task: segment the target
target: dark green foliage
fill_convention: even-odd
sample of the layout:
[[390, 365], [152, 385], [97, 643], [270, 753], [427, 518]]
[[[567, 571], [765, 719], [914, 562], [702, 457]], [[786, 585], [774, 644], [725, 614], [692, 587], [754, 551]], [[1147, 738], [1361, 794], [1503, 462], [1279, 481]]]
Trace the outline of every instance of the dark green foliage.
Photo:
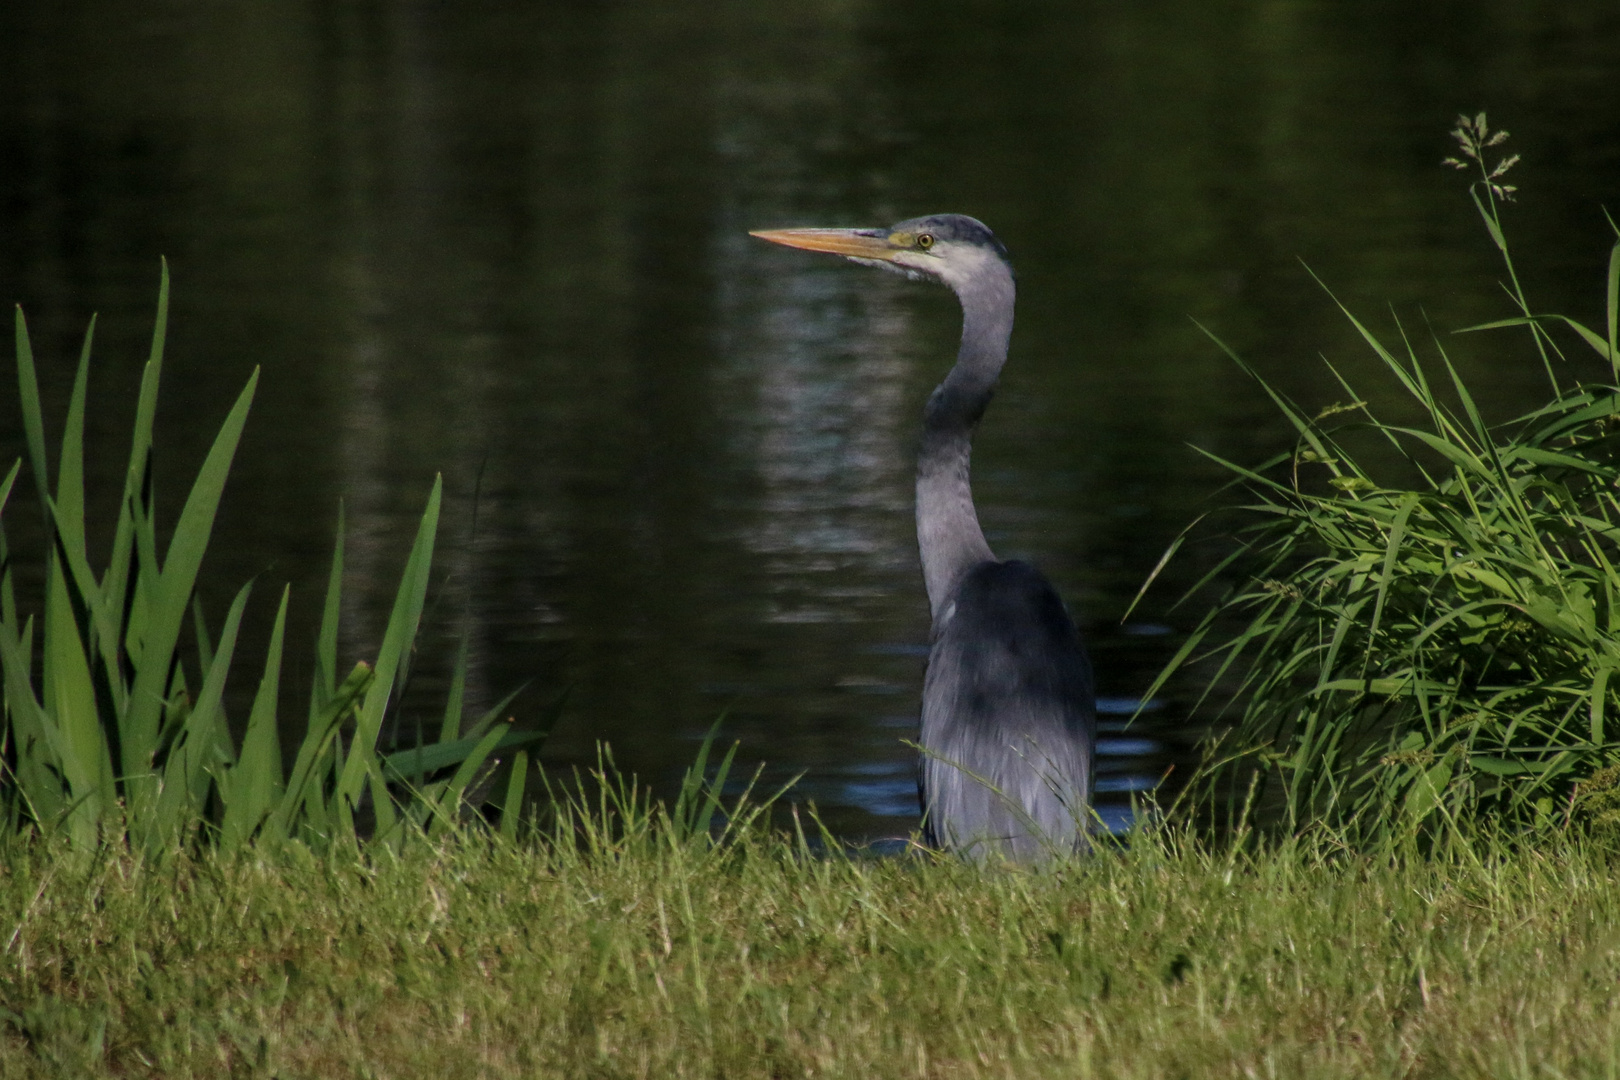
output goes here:
[[[0, 530], [0, 655], [4, 684], [0, 810], [4, 828], [61, 830], [80, 851], [125, 838], [138, 850], [159, 855], [198, 833], [228, 849], [254, 839], [324, 844], [358, 838], [357, 813], [370, 818], [369, 836], [394, 843], [408, 831], [436, 830], [459, 820], [465, 791], [497, 751], [517, 752], [544, 739], [545, 729], [519, 732], [498, 721], [506, 701], [462, 731], [463, 648], [437, 743], [388, 755], [377, 746], [385, 713], [402, 687], [428, 587], [441, 487], [436, 480], [403, 575], [383, 641], [373, 663], [359, 662], [338, 682], [337, 623], [343, 554], [341, 522], [324, 610], [305, 734], [289, 774], [280, 754], [281, 667], [288, 596], [283, 590], [267, 655], [248, 669], [258, 683], [239, 749], [231, 737], [222, 699], [251, 585], [241, 588], [214, 640], [192, 595], [257, 380], [257, 371], [229, 412], [192, 486], [165, 553], [159, 554], [149, 465], [166, 327], [168, 282], [165, 270], [150, 358], [144, 370], [127, 473], [109, 563], [98, 575], [86, 549], [83, 438], [91, 342], [87, 333], [64, 429], [56, 489], [49, 486], [43, 420], [30, 341], [21, 311], [15, 316], [19, 387], [30, 465], [48, 526], [43, 616], [21, 616], [13, 590], [11, 555]], [[513, 829], [529, 758], [520, 753], [504, 791]], [[0, 514], [21, 470], [19, 461], [0, 484]], [[196, 659], [185, 657], [181, 638], [191, 609]]]
[[[1484, 152], [1506, 136], [1488, 132], [1482, 115], [1454, 132], [1482, 173], [1473, 198], [1506, 263], [1521, 316], [1474, 330], [1523, 325], [1550, 378], [1549, 403], [1499, 428], [1486, 422], [1439, 339], [1433, 343], [1442, 383], [1434, 386], [1403, 328], [1399, 347], [1389, 347], [1346, 310], [1346, 315], [1424, 420], [1413, 426], [1379, 420], [1341, 377], [1352, 404], [1312, 414], [1265, 387], [1299, 435], [1293, 450], [1251, 470], [1226, 462], [1254, 497], [1238, 550], [1207, 581], [1240, 569], [1244, 582], [1216, 606], [1159, 679], [1199, 656], [1217, 661], [1213, 680], [1233, 704], [1235, 718], [1212, 771], [1242, 798], [1246, 785], [1294, 831], [1321, 824], [1355, 841], [1415, 836], [1482, 812], [1523, 824], [1564, 824], [1603, 805], [1600, 780], [1620, 757], [1620, 397], [1608, 383], [1559, 384], [1551, 362], [1564, 360], [1548, 324], [1571, 327], [1601, 358], [1608, 377], [1620, 370], [1616, 338], [1620, 242], [1608, 264], [1606, 338], [1564, 317], [1536, 317], [1524, 301], [1501, 228], [1498, 200], [1513, 193], [1498, 181], [1514, 159], [1487, 166]], [[1399, 482], [1383, 478], [1354, 451], [1370, 437], [1405, 461]], [[1578, 373], [1589, 360], [1578, 355], [1561, 370]], [[1242, 629], [1200, 653], [1236, 622]]]

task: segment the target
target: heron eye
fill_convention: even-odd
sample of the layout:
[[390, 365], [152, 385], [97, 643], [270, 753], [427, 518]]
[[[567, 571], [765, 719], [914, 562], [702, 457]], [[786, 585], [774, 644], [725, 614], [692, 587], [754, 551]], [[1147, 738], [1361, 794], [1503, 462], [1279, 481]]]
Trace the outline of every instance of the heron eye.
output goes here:
[[933, 246], [935, 239], [931, 234], [924, 233], [919, 235], [916, 240], [916, 243], [919, 248], [926, 251]]

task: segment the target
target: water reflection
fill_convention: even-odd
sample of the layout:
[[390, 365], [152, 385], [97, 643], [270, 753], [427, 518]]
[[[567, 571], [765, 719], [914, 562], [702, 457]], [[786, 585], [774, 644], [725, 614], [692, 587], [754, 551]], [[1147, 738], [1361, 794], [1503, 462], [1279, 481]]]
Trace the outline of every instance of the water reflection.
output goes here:
[[[1088, 636], [1104, 697], [1103, 816], [1114, 823], [1186, 748], [1185, 699], [1176, 688], [1123, 728], [1191, 614], [1168, 603], [1203, 565], [1196, 552], [1120, 626], [1140, 581], [1220, 476], [1186, 444], [1253, 461], [1287, 438], [1260, 394], [1190, 323], [1193, 314], [1306, 402], [1339, 398], [1318, 352], [1362, 375], [1361, 347], [1295, 261], [1302, 256], [1369, 318], [1391, 300], [1445, 328], [1502, 316], [1495, 256], [1441, 158], [1454, 111], [1488, 104], [1524, 152], [1522, 196], [1509, 221], [1537, 303], [1591, 319], [1608, 242], [1597, 206], [1620, 190], [1614, 57], [1620, 17], [1611, 0], [1575, 0], [1541, 12], [1504, 0], [1414, 7], [1389, 0], [1165, 0], [1129, 5], [868, 2], [429, 5], [362, 0], [197, 4], [13, 0], [0, 7], [0, 295], [30, 310], [54, 416], [62, 413], [78, 334], [92, 309], [102, 312], [90, 424], [92, 499], [112, 498], [160, 253], [175, 266], [175, 316], [158, 464], [159, 503], [171, 515], [217, 421], [255, 364], [265, 372], [201, 589], [215, 619], [241, 580], [294, 583], [291, 642], [311, 637], [339, 498], [350, 522], [346, 655], [370, 649], [434, 472], [447, 482], [437, 593], [408, 706], [428, 714], [462, 625], [473, 634], [473, 694], [486, 705], [527, 679], [520, 717], [571, 686], [570, 710], [547, 752], [554, 767], [593, 762], [595, 741], [610, 739], [621, 764], [668, 784], [718, 713], [774, 782], [805, 772], [801, 792], [849, 835], [898, 835], [914, 822], [911, 738], [927, 632], [909, 508], [920, 402], [951, 361], [958, 316], [944, 292], [769, 250], [745, 230], [779, 224], [876, 224], [946, 209], [983, 217], [1012, 248], [1021, 290], [1012, 358], [974, 458], [977, 504], [997, 552], [1036, 561], [1063, 592]], [[1502, 366], [1490, 340], [1470, 339], [1455, 354], [1498, 415], [1515, 408], [1540, 375]], [[0, 406], [0, 448], [21, 447], [14, 410]], [[253, 608], [243, 649], [263, 641], [271, 613]]]

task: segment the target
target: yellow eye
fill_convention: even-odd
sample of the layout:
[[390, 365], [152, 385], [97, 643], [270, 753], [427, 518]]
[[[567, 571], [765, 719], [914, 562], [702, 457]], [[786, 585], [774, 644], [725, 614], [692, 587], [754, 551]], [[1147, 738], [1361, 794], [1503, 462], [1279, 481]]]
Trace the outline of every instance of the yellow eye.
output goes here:
[[919, 235], [916, 239], [916, 245], [921, 249], [926, 251], [933, 246], [935, 239], [931, 234], [924, 233]]

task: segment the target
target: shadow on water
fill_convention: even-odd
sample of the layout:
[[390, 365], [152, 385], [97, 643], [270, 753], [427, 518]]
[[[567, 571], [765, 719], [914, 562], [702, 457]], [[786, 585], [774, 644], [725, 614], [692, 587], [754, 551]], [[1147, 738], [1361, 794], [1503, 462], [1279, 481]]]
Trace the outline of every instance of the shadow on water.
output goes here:
[[[1543, 306], [1590, 318], [1605, 244], [1599, 205], [1620, 193], [1620, 95], [1613, 94], [1620, 16], [1610, 0], [1579, 0], [1533, 11], [1509, 0], [1433, 4], [1159, 0], [1145, 4], [831, 3], [423, 4], [313, 0], [300, 4], [12, 0], [0, 9], [0, 294], [30, 311], [52, 415], [60, 417], [84, 321], [102, 312], [89, 440], [114, 447], [131, 411], [160, 253], [175, 267], [175, 318], [160, 426], [159, 505], [172, 516], [208, 435], [255, 364], [265, 372], [201, 589], [215, 620], [242, 579], [294, 583], [290, 642], [310, 640], [339, 499], [351, 522], [346, 650], [354, 658], [379, 637], [394, 574], [435, 471], [447, 477], [437, 616], [426, 630], [416, 689], [434, 701], [464, 616], [472, 626], [474, 704], [531, 678], [518, 717], [572, 686], [570, 712], [546, 750], [551, 765], [589, 764], [605, 739], [622, 765], [668, 788], [717, 714], [772, 779], [805, 772], [801, 790], [848, 837], [902, 834], [916, 822], [912, 752], [927, 625], [911, 521], [911, 473], [921, 401], [951, 362], [958, 319], [948, 294], [750, 241], [749, 227], [886, 223], [921, 212], [964, 211], [988, 221], [1012, 250], [1021, 285], [1013, 355], [976, 447], [975, 493], [992, 547], [1045, 569], [1086, 631], [1104, 699], [1098, 794], [1110, 822], [1189, 751], [1185, 697], [1173, 692], [1127, 728], [1124, 721], [1194, 614], [1169, 605], [1202, 564], [1196, 551], [1124, 626], [1121, 614], [1165, 546], [1221, 479], [1187, 444], [1254, 461], [1287, 437], [1261, 397], [1188, 321], [1208, 324], [1302, 401], [1335, 400], [1318, 352], [1358, 372], [1358, 345], [1297, 264], [1301, 257], [1369, 317], [1391, 301], [1445, 329], [1503, 315], [1495, 262], [1444, 156], [1452, 116], [1487, 104], [1526, 157], [1510, 226]], [[1510, 411], [1540, 376], [1494, 365], [1491, 341], [1470, 339], [1458, 357], [1497, 412]], [[121, 448], [92, 459], [92, 499], [112, 499]], [[0, 448], [22, 447], [14, 409], [0, 408]], [[245, 632], [262, 643], [271, 614], [258, 606]]]

